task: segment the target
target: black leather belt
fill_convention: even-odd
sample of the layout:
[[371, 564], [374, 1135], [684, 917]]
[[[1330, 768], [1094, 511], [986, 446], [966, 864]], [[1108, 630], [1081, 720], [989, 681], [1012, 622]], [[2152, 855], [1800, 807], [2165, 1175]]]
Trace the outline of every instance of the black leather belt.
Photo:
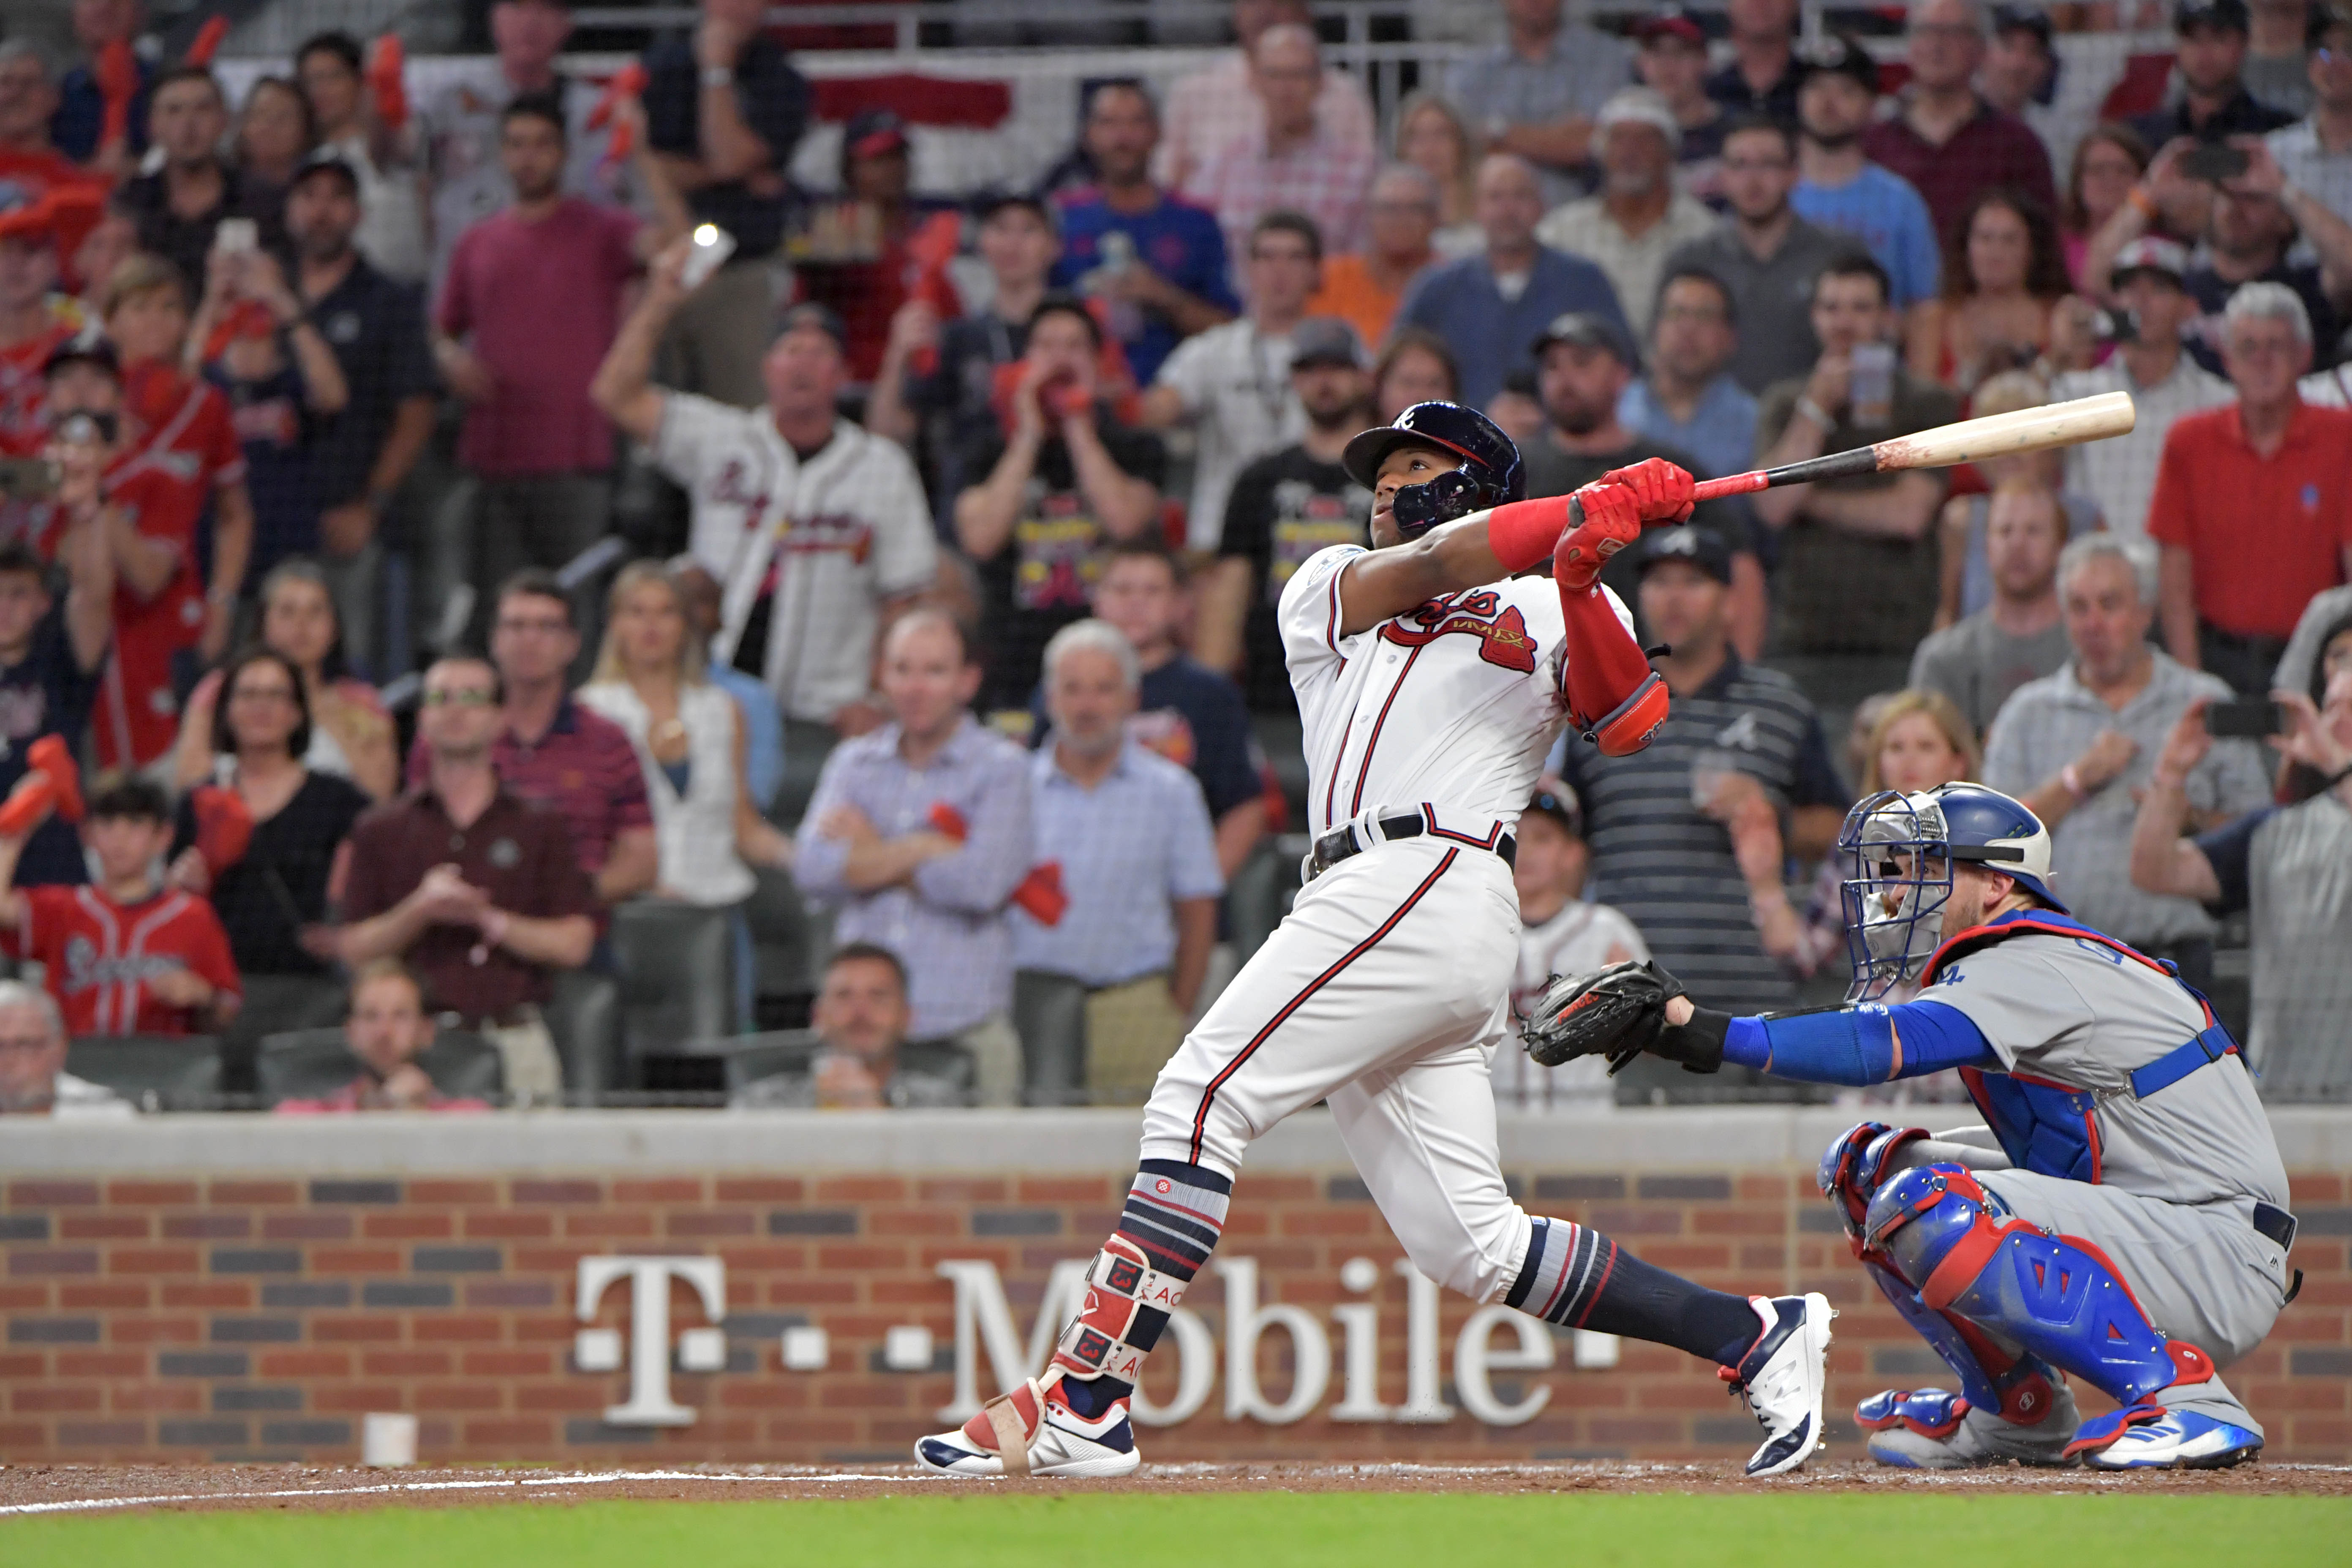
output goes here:
[[2291, 1250], [2297, 1230], [2297, 1223], [2294, 1215], [2286, 1210], [2261, 1202], [2255, 1202], [2251, 1223], [2257, 1231], [2278, 1245], [2284, 1252]]
[[[1361, 841], [1351, 822], [1331, 830], [1316, 840], [1310, 858], [1309, 880], [1340, 862], [1374, 847]], [[1433, 830], [1421, 813], [1402, 813], [1378, 819], [1383, 841], [1410, 838]], [[1492, 850], [1508, 866], [1516, 866], [1516, 837], [1507, 833], [1501, 837]], [[1476, 848], [1487, 847], [1475, 840], [1446, 835]]]

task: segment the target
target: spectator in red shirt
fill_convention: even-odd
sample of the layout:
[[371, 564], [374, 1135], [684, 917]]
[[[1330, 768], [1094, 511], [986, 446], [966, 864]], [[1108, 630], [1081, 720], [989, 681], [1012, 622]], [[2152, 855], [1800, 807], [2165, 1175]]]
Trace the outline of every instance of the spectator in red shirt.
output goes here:
[[1948, 245], [1954, 229], [1979, 193], [1992, 186], [2010, 186], [2053, 215], [2058, 206], [2048, 153], [2025, 122], [1992, 108], [1975, 90], [1974, 77], [1986, 51], [1987, 17], [1978, 0], [1929, 0], [1911, 11], [1907, 50], [1912, 77], [1897, 117], [1878, 121], [1864, 132], [1863, 147], [1869, 159], [1909, 181], [1926, 201], [1941, 240]]
[[551, 92], [518, 96], [500, 114], [500, 161], [516, 194], [512, 205], [470, 226], [456, 243], [436, 313], [436, 351], [444, 379], [469, 405], [458, 450], [459, 463], [483, 480], [483, 505], [474, 522], [478, 558], [464, 574], [479, 583], [499, 583], [528, 565], [557, 569], [604, 535], [611, 511], [612, 425], [589, 399], [588, 386], [618, 327], [622, 289], [650, 256], [688, 226], [686, 210], [639, 137], [637, 172], [660, 209], [660, 222], [643, 226], [626, 211], [564, 192], [568, 137], [561, 98]]
[[[209, 662], [225, 649], [253, 542], [255, 521], [243, 449], [228, 402], [218, 389], [182, 369], [190, 321], [182, 276], [162, 258], [138, 255], [120, 267], [106, 287], [104, 315], [107, 332], [120, 354], [131, 445], [123, 469], [159, 468], [170, 480], [176, 495], [173, 524], [194, 543], [209, 508], [212, 570], [200, 625], [188, 626], [175, 647], [193, 647]], [[143, 766], [161, 752], [142, 738], [127, 765]], [[195, 564], [193, 553], [182, 565], [193, 581]]]
[[[583, 647], [568, 595], [550, 573], [530, 569], [504, 582], [496, 596], [490, 657], [501, 678], [504, 728], [495, 738], [494, 761], [502, 787], [516, 796], [560, 814], [569, 826], [579, 867], [593, 878], [598, 899], [607, 907], [655, 887], [658, 869], [658, 848], [644, 774], [632, 742], [618, 725], [573, 701], [567, 689], [567, 675]], [[422, 733], [409, 758], [408, 777], [411, 785], [425, 783], [431, 758], [430, 736]]]
[[[204, 899], [161, 887], [152, 874], [173, 837], [169, 805], [160, 786], [134, 779], [112, 786], [91, 798], [82, 836], [100, 873], [91, 886], [16, 888], [13, 879], [25, 837], [0, 837], [0, 948], [14, 957], [39, 962], [72, 1036], [216, 1033], [234, 1018], [242, 1001], [239, 978], [223, 926]], [[30, 774], [16, 787], [19, 794], [43, 781]]]
[[273, 1108], [279, 1114], [326, 1114], [376, 1110], [471, 1111], [489, 1109], [483, 1100], [444, 1096], [415, 1059], [433, 1045], [436, 1025], [425, 1007], [421, 982], [396, 959], [378, 959], [362, 966], [352, 983], [350, 1011], [344, 1025], [345, 1039], [361, 1072], [346, 1087], [322, 1098], [283, 1100]]
[[2314, 595], [2352, 577], [2352, 411], [2317, 407], [2302, 401], [2295, 384], [2313, 359], [2310, 321], [2299, 296], [2283, 283], [2255, 282], [2240, 287], [2224, 311], [2224, 366], [2238, 390], [2237, 403], [2179, 417], [2167, 437], [2148, 516], [2147, 532], [2160, 546], [2159, 606], [2167, 649], [2183, 665], [2218, 676], [2243, 695], [2263, 695], [2299, 617]]
[[0, 42], [0, 179], [32, 187], [34, 192], [62, 184], [80, 183], [89, 177], [85, 171], [52, 145], [48, 125], [60, 99], [46, 61], [37, 47], [22, 38]]
[[0, 213], [0, 456], [23, 456], [37, 451], [45, 437], [43, 368], [49, 353], [77, 331], [80, 317], [69, 298], [59, 293], [59, 247], [53, 206], [29, 201]]

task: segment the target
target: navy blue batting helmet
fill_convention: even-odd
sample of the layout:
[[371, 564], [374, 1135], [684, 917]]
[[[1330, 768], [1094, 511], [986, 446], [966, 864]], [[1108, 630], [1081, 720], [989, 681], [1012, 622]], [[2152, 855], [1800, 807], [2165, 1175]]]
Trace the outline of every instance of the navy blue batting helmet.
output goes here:
[[1403, 538], [1412, 538], [1441, 523], [1525, 497], [1525, 477], [1518, 450], [1508, 436], [1481, 413], [1454, 404], [1433, 400], [1409, 406], [1389, 426], [1361, 431], [1347, 445], [1341, 461], [1351, 478], [1369, 489], [1375, 488], [1380, 468], [1391, 453], [1408, 445], [1435, 450], [1459, 458], [1461, 467], [1424, 483], [1399, 489], [1391, 503], [1391, 514]]
[[1836, 847], [1847, 871], [1842, 892], [1853, 978], [1849, 1001], [1875, 1001], [1901, 981], [1916, 978], [1941, 942], [1956, 933], [1943, 929], [1955, 862], [1977, 863], [2004, 873], [2060, 913], [2066, 910], [2052, 889], [2052, 838], [2046, 827], [2021, 802], [1981, 784], [1959, 781], [1922, 792], [1883, 791], [1858, 803], [1847, 816]]

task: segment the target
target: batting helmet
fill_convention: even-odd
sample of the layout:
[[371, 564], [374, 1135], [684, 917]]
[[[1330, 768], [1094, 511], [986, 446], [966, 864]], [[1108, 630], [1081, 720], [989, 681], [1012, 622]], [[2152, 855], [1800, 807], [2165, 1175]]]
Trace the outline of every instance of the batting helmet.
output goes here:
[[1381, 465], [1393, 450], [1412, 445], [1458, 458], [1461, 467], [1419, 485], [1402, 487], [1392, 499], [1391, 514], [1402, 537], [1412, 539], [1439, 524], [1508, 501], [1525, 499], [1525, 477], [1517, 447], [1501, 429], [1478, 411], [1450, 403], [1433, 401], [1408, 406], [1391, 426], [1360, 431], [1347, 446], [1341, 460], [1349, 476], [1368, 489], [1375, 488]]
[[1848, 1001], [1875, 1001], [1900, 982], [1915, 977], [1945, 938], [1943, 915], [1951, 892], [1955, 862], [1976, 863], [2004, 873], [2062, 914], [2065, 908], [2051, 889], [2051, 837], [2044, 825], [2021, 802], [1981, 784], [1960, 781], [1921, 792], [1884, 791], [1857, 803], [1845, 819], [1837, 846], [1848, 871], [1842, 892], [1853, 977]]

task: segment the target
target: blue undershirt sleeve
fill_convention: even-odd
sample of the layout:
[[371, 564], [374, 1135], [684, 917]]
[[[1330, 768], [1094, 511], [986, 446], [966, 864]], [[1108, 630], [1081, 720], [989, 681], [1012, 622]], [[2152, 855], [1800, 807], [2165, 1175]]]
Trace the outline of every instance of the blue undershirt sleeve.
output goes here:
[[1937, 1002], [1913, 1002], [1885, 1007], [1832, 1009], [1773, 1018], [1742, 1017], [1732, 1020], [1725, 1038], [1725, 1061], [1794, 1079], [1861, 1086], [1927, 1074], [1956, 1067], [2000, 1068], [2000, 1059], [1973, 1021], [1958, 1010]]

